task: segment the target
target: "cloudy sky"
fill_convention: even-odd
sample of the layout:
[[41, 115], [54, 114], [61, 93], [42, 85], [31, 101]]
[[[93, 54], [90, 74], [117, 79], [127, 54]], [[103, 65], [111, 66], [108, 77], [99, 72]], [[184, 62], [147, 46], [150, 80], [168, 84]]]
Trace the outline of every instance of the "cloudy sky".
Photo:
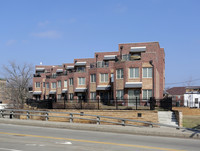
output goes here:
[[168, 1], [160, 0], [91, 0], [17, 0], [0, 0], [0, 51], [1, 53], [0, 66], [7, 65], [9, 61], [14, 61], [20, 64], [26, 62], [37, 66], [41, 62], [45, 65], [58, 65], [64, 63], [72, 63], [74, 58], [86, 58], [93, 57], [95, 52], [110, 51], [117, 51], [119, 43], [140, 42], [145, 42], [158, 41], [165, 50], [166, 58], [166, 87], [179, 86], [190, 84], [193, 85], [200, 85], [200, 69], [199, 65], [200, 51], [200, 0], [166, 0]]

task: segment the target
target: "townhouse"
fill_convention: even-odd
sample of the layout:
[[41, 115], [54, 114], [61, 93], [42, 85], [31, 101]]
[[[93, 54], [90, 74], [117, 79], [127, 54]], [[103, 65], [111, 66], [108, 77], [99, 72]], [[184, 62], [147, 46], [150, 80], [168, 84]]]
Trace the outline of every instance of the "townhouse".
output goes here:
[[165, 56], [164, 49], [160, 47], [159, 42], [147, 42], [143, 43], [131, 43], [119, 44], [118, 48], [119, 50], [115, 52], [95, 52], [94, 58], [74, 59], [74, 63], [65, 63], [61, 65], [49, 66], [37, 65], [35, 68], [35, 73], [33, 79], [33, 95], [34, 99], [53, 99], [57, 100], [61, 99], [70, 100], [77, 100], [81, 99], [87, 101], [95, 100], [98, 98], [105, 104], [114, 99], [125, 100], [127, 105], [131, 105], [131, 100], [137, 99], [148, 100], [152, 95], [157, 99], [162, 99], [165, 82]]

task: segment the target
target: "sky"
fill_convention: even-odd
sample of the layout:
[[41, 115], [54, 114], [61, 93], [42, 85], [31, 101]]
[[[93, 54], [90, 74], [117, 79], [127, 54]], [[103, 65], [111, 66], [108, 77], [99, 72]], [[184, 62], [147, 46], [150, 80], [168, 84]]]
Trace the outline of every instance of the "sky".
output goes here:
[[183, 86], [191, 85], [200, 86], [200, 31], [200, 0], [107, 0], [27, 0], [0, 0], [0, 52], [1, 56], [0, 61], [0, 72], [1, 74], [3, 65], [8, 65], [10, 61], [14, 61], [18, 64], [29, 63], [35, 65], [39, 65], [41, 61], [45, 65], [60, 65], [64, 63], [72, 63], [74, 58], [89, 58], [94, 57], [94, 52], [118, 51], [118, 43], [149, 42], [157, 41], [165, 51], [165, 59], [166, 63], [165, 67], [166, 87]]

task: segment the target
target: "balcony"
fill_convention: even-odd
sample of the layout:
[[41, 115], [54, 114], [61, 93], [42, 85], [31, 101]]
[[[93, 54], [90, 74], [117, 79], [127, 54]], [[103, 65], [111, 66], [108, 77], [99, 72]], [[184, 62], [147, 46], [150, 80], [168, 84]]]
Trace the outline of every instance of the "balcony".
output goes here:
[[105, 68], [109, 67], [109, 61], [98, 61], [96, 65], [96, 63], [92, 63], [90, 64], [90, 68]]
[[32, 77], [41, 77], [41, 75], [37, 73], [32, 75], [34, 76]]
[[128, 54], [122, 55], [122, 61], [130, 61], [141, 60], [141, 53], [130, 53], [132, 54]]

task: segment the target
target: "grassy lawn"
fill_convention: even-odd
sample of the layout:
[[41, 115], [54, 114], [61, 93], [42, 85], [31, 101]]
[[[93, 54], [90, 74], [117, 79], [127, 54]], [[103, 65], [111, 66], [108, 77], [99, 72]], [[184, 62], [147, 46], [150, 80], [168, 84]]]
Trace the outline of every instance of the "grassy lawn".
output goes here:
[[190, 128], [195, 128], [195, 127], [199, 129], [200, 129], [200, 116], [198, 115], [199, 116], [191, 115], [193, 116], [188, 115], [184, 115], [183, 118], [183, 127]]

